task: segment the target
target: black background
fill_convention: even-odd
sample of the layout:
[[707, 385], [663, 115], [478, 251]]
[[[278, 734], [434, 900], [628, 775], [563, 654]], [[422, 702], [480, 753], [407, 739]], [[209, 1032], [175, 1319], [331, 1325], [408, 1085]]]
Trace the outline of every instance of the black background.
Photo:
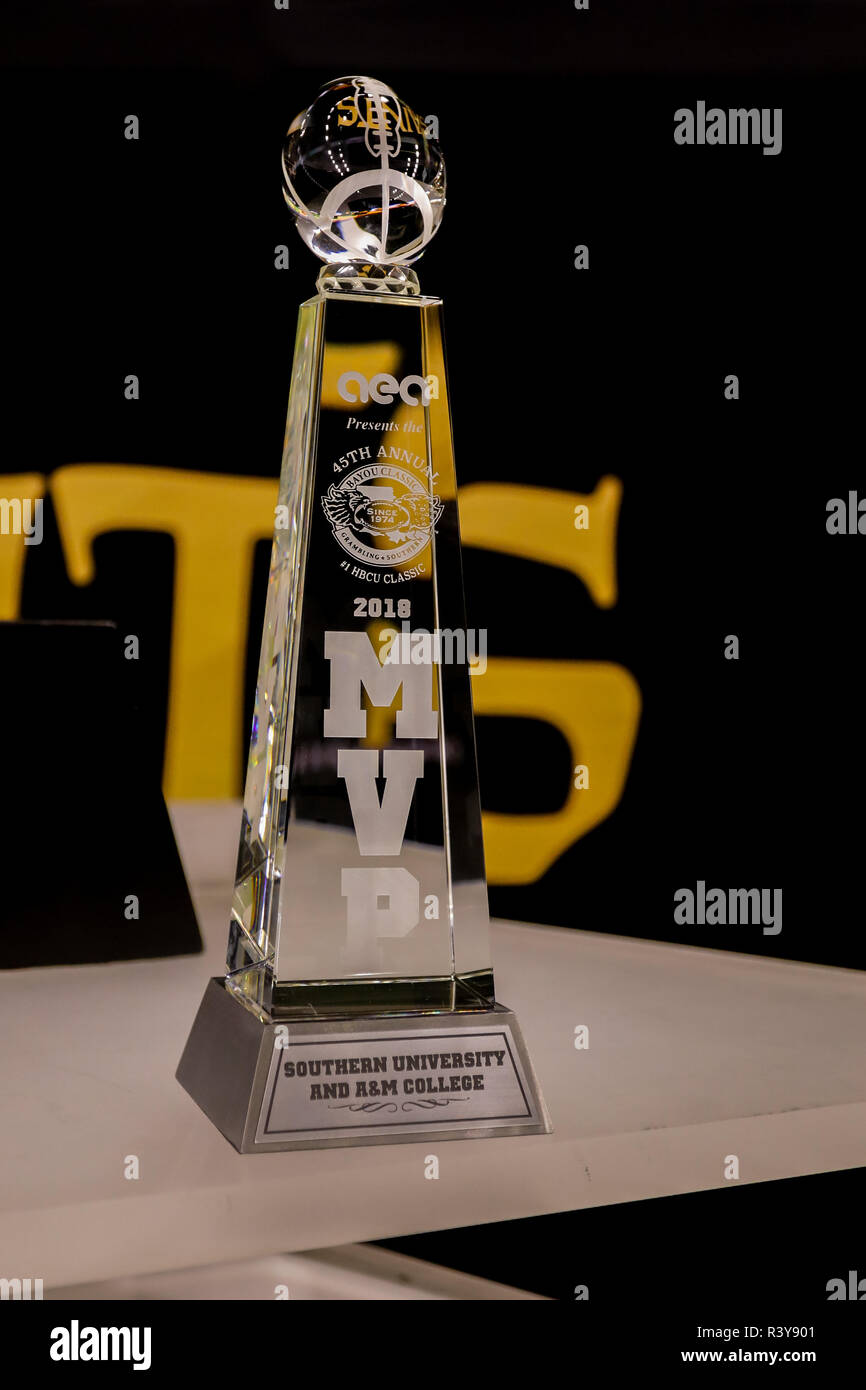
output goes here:
[[[383, 77], [419, 112], [437, 114], [450, 178], [444, 226], [419, 267], [423, 288], [445, 295], [458, 476], [590, 491], [604, 472], [624, 479], [617, 608], [599, 611], [575, 577], [475, 550], [465, 554], [469, 625], [489, 628], [491, 654], [619, 661], [637, 676], [645, 707], [622, 805], [534, 886], [490, 893], [497, 914], [862, 967], [862, 538], [826, 534], [826, 501], [866, 487], [861, 444], [864, 7], [845, 3], [602, 4], [438, 5], [301, 3], [286, 13], [239, 3], [9, 5], [2, 99], [4, 142], [4, 471], [44, 470], [75, 462], [134, 463], [277, 476], [297, 304], [311, 293], [317, 266], [292, 229], [278, 184], [281, 134], [323, 81], [352, 70]], [[24, 616], [117, 618], [150, 652], [142, 758], [160, 752], [167, 685], [173, 547], [166, 537], [106, 537], [96, 543], [97, 580], [87, 592], [67, 586], [51, 527], [45, 544], [27, 557]], [[478, 722], [483, 802], [491, 810], [552, 808], [563, 800], [569, 768], [555, 737]], [[780, 937], [673, 927], [672, 893], [702, 877], [708, 884], [783, 887], [786, 924]], [[702, 99], [709, 105], [783, 107], [783, 152], [675, 146], [672, 112]], [[788, 1279], [790, 1247], [814, 1251], [830, 1190], [837, 1229], [855, 1204], [856, 1173], [794, 1196], [775, 1183], [786, 1240], [770, 1241], [767, 1281]], [[603, 1211], [587, 1214], [623, 1251], [621, 1278], [639, 1266], [636, 1228]], [[852, 1231], [810, 1273], [821, 1281], [866, 1262]], [[258, 553], [248, 680], [257, 654], [268, 557]], [[694, 1223], [682, 1204], [697, 1201], [710, 1224], [723, 1193], [667, 1201], [668, 1220]], [[715, 1268], [711, 1243], [683, 1255], [682, 1280]], [[565, 1299], [573, 1263], [548, 1266], [545, 1290]], [[754, 1251], [761, 1218], [743, 1211], [734, 1237]], [[141, 376], [143, 400], [130, 407], [121, 391], [128, 371]], [[590, 245], [590, 272], [572, 269], [574, 245]], [[124, 115], [141, 117], [141, 141], [123, 140]], [[274, 271], [273, 247], [290, 244], [291, 270]], [[740, 635], [740, 661], [722, 659], [725, 634]], [[742, 399], [723, 400], [723, 378], [738, 373]], [[511, 1278], [507, 1260], [490, 1258], [485, 1274]], [[526, 1272], [533, 1243], [511, 1232]], [[475, 449], [480, 409], [493, 447]], [[646, 1240], [664, 1241], [647, 1208]], [[238, 730], [239, 781], [247, 734]]]
[[3, 732], [0, 843], [3, 848], [3, 888], [0, 897], [0, 965], [4, 969], [142, 959], [201, 951], [201, 939], [156, 769], [123, 754], [139, 742], [138, 662], [125, 660], [123, 637], [111, 623], [0, 622], [0, 728]]
[[[280, 193], [281, 134], [326, 78], [369, 63], [420, 111], [437, 113], [450, 179], [444, 226], [419, 266], [424, 288], [444, 294], [459, 481], [513, 481], [590, 492], [605, 472], [623, 478], [618, 606], [599, 611], [577, 578], [540, 565], [467, 549], [465, 567], [469, 625], [488, 628], [491, 654], [619, 661], [637, 677], [644, 711], [622, 804], [534, 885], [490, 891], [499, 915], [862, 967], [857, 800], [864, 759], [858, 735], [860, 538], [826, 534], [826, 501], [862, 484], [859, 443], [862, 8], [723, 4], [696, 16], [667, 6], [655, 17], [625, 9], [615, 36], [608, 11], [437, 7], [435, 21], [403, 6], [296, 5], [287, 13], [195, 5], [79, 7], [25, 35], [25, 15], [4, 76], [6, 329], [4, 468], [47, 472], [74, 461], [131, 463], [277, 476], [297, 305], [312, 292], [317, 264], [296, 235]], [[141, 757], [161, 757], [167, 688], [173, 548], [168, 536], [112, 535], [96, 541], [97, 581], [84, 591], [67, 583], [49, 514], [46, 544], [27, 553], [23, 616], [113, 618], [142, 637], [147, 724]], [[482, 803], [490, 810], [553, 810], [564, 801], [570, 770], [565, 742], [549, 725], [478, 719]], [[675, 926], [672, 893], [697, 883], [784, 889], [784, 931]], [[783, 107], [783, 149], [676, 147], [672, 112], [696, 103]], [[269, 546], [258, 547], [247, 671], [249, 713], [261, 628]], [[142, 401], [123, 400], [125, 374], [140, 375]], [[590, 272], [573, 270], [575, 244], [589, 244]], [[274, 245], [290, 245], [291, 270], [274, 270]], [[741, 400], [723, 400], [727, 373], [740, 376]], [[740, 636], [740, 661], [722, 658], [726, 634]], [[140, 117], [141, 140], [124, 140], [123, 117]], [[250, 720], [237, 733], [238, 791]]]

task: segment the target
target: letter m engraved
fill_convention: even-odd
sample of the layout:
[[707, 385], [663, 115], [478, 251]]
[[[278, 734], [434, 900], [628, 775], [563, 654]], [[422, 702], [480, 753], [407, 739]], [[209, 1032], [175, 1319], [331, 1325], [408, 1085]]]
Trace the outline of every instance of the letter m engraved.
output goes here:
[[391, 663], [381, 664], [376, 650], [366, 632], [325, 632], [324, 654], [330, 665], [330, 705], [324, 714], [323, 733], [326, 738], [365, 738], [368, 715], [362, 705], [361, 688], [365, 689], [372, 706], [390, 708], [402, 686], [402, 707], [396, 714], [396, 737], [401, 738], [432, 739], [438, 736], [438, 713], [433, 707], [432, 669], [430, 664]]

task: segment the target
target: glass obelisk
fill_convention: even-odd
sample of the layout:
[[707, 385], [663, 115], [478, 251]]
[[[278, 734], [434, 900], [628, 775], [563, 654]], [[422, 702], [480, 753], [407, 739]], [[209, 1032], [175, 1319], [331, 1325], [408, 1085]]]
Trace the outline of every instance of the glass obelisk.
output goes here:
[[284, 193], [304, 240], [323, 261], [315, 296], [300, 309], [225, 975], [209, 985], [177, 1076], [240, 1151], [493, 1134], [544, 1132], [549, 1126], [515, 1017], [495, 1001], [471, 700], [471, 643], [465, 625], [456, 483], [439, 299], [423, 296], [411, 266], [439, 227], [445, 200], [445, 162], [424, 121], [374, 78], [343, 78], [329, 84], [289, 129], [283, 152]]

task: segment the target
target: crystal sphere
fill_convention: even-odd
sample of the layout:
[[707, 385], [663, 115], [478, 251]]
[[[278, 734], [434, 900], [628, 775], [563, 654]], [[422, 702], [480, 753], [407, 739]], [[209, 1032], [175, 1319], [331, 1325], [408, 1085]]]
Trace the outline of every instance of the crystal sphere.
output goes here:
[[326, 84], [309, 108], [295, 119], [286, 136], [282, 156], [284, 195], [306, 244], [325, 262], [352, 261], [379, 264], [409, 264], [418, 258], [439, 227], [445, 202], [445, 165], [437, 141], [427, 133], [427, 123], [382, 82], [368, 77], [344, 77]]

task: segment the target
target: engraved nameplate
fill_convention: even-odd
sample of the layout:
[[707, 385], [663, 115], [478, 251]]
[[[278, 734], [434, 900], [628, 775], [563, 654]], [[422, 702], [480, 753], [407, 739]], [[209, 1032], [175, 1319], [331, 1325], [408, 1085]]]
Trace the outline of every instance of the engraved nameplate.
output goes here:
[[455, 1026], [401, 1019], [388, 1028], [377, 1027], [314, 1033], [289, 1025], [277, 1030], [256, 1135], [256, 1144], [340, 1135], [345, 1136], [464, 1128], [479, 1124], [489, 1129], [529, 1126], [540, 1122], [517, 1043], [508, 1022]]

